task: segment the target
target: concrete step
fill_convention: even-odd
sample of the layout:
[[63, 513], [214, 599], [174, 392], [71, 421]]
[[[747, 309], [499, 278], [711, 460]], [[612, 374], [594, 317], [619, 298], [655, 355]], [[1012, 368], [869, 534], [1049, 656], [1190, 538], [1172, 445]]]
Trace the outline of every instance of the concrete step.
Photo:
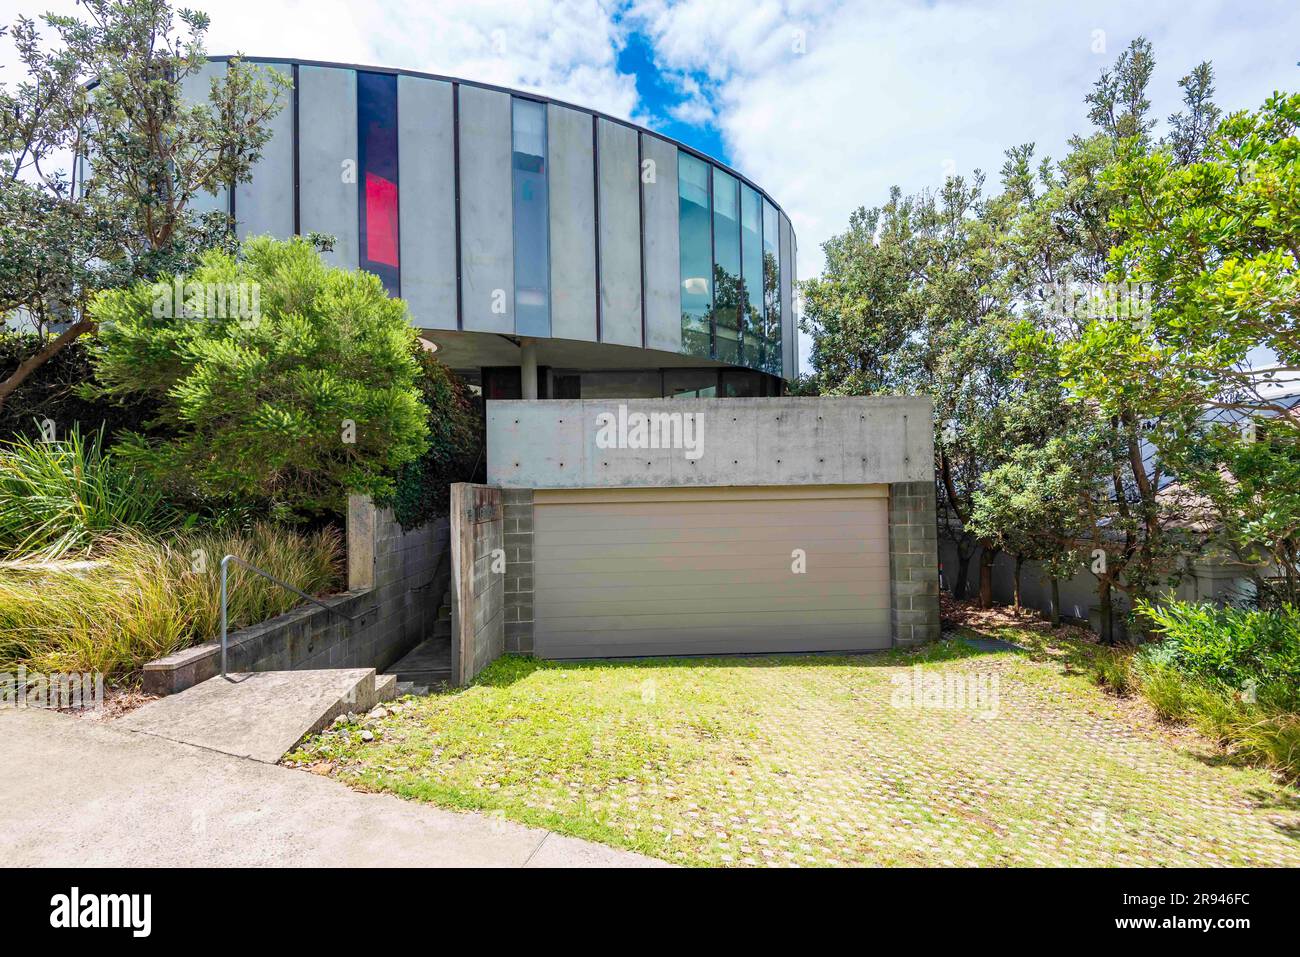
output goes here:
[[395, 676], [398, 681], [430, 686], [450, 681], [451, 660], [449, 636], [441, 636], [436, 633], [432, 636], [427, 638], [401, 659], [389, 666], [384, 674]]
[[119, 728], [274, 764], [306, 735], [325, 728], [339, 713], [366, 711], [396, 694], [396, 680], [386, 675], [377, 680], [374, 668], [261, 672], [212, 678], [182, 692], [150, 703], [114, 722]]

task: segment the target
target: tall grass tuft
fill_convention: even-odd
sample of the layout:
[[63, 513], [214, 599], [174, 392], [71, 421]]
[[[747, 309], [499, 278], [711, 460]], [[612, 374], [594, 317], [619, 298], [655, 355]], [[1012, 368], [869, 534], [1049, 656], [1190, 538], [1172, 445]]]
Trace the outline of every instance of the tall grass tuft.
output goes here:
[[166, 502], [161, 491], [145, 483], [103, 448], [103, 431], [84, 436], [75, 427], [66, 439], [49, 443], [21, 436], [0, 444], [0, 552], [13, 555], [38, 553], [54, 560], [70, 554], [88, 554], [99, 536], [128, 529], [156, 532], [175, 524], [180, 517]]
[[[0, 566], [0, 670], [11, 670], [20, 664], [42, 672], [89, 671], [122, 678], [139, 670], [147, 661], [219, 636], [219, 561], [224, 554], [235, 554], [309, 594], [323, 593], [339, 584], [342, 564], [342, 537], [333, 529], [306, 534], [262, 523], [243, 533], [177, 535], [164, 540], [123, 532], [101, 541], [95, 561], [49, 561], [7, 562]], [[231, 629], [250, 625], [290, 610], [301, 602], [297, 596], [251, 573], [232, 570], [228, 599]]]

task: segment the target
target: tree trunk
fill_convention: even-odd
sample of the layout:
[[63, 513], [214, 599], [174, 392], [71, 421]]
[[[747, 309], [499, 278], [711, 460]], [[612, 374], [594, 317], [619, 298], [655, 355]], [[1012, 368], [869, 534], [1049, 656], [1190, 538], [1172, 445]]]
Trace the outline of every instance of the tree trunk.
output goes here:
[[965, 598], [968, 588], [970, 563], [974, 553], [974, 549], [968, 541], [963, 549], [963, 541], [959, 540], [957, 544], [958, 564], [958, 573], [953, 593], [955, 599], [961, 600]]
[[87, 319], [82, 319], [70, 327], [57, 337], [49, 342], [37, 352], [19, 364], [16, 370], [0, 383], [0, 409], [11, 394], [33, 373], [77, 338], [94, 328], [94, 321]]
[[1059, 579], [1053, 575], [1050, 579], [1050, 621], [1053, 628], [1059, 628], [1061, 624], [1059, 588]]
[[1099, 582], [1098, 588], [1100, 617], [1100, 631], [1099, 635], [1102, 645], [1114, 645], [1113, 621], [1112, 588], [1109, 579], [1104, 579]]
[[988, 548], [983, 548], [981, 552], [980, 563], [979, 608], [987, 609], [992, 607], [992, 575], [993, 565], [997, 552]]
[[1021, 588], [1021, 578], [1024, 559], [1022, 554], [1015, 555], [1015, 561], [1013, 583], [1013, 602], [1016, 612], [1022, 611]]

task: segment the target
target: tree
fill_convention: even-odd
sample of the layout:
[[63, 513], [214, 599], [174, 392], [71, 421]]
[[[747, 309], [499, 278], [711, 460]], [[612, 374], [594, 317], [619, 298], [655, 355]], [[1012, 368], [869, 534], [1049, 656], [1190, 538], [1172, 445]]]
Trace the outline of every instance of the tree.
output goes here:
[[1051, 593], [1051, 619], [1054, 626], [1060, 623], [1059, 580], [1077, 567], [1079, 550], [1073, 533], [1077, 499], [1089, 492], [1075, 467], [1077, 460], [1064, 439], [1055, 438], [1044, 446], [1022, 445], [1013, 450], [1006, 461], [984, 475], [981, 489], [975, 494], [969, 525], [974, 535], [997, 542], [997, 546], [1015, 557], [1013, 591], [1015, 608], [1021, 608], [1021, 573], [1025, 560], [1041, 562], [1049, 574]]
[[884, 207], [854, 212], [847, 231], [825, 243], [826, 267], [820, 277], [804, 284], [804, 329], [814, 337], [812, 360], [818, 390], [826, 394], [874, 394], [896, 392], [931, 396], [935, 404], [937, 492], [942, 516], [958, 546], [957, 594], [964, 594], [975, 549], [982, 545], [979, 597], [985, 608], [992, 602], [992, 566], [997, 553], [996, 541], [974, 537], [965, 527], [981, 475], [1015, 444], [1015, 434], [999, 411], [1014, 390], [1010, 375], [1014, 364], [999, 326], [999, 304], [993, 293], [1001, 261], [994, 249], [1004, 208], [984, 201], [980, 174], [970, 182], [958, 177], [949, 178], [939, 193], [905, 197], [895, 188]]
[[[211, 82], [207, 103], [190, 104], [181, 99], [182, 84], [206, 63], [203, 42], [210, 21], [206, 14], [183, 9], [177, 15], [166, 0], [81, 0], [87, 17], [44, 16], [57, 41], [47, 50], [32, 19], [19, 18], [11, 32], [26, 78], [0, 90], [0, 314], [22, 309], [42, 339], [40, 346], [0, 380], [0, 404], [51, 357], [95, 327], [86, 309], [96, 291], [191, 268], [203, 250], [229, 243], [231, 224], [222, 212], [199, 217], [190, 207], [195, 197], [246, 181], [270, 133], [267, 121], [281, 108], [284, 80], [276, 74], [232, 59], [224, 76]], [[78, 182], [62, 168], [68, 156], [89, 159], [75, 165], [85, 173]], [[64, 327], [50, 335], [53, 323]]]
[[280, 514], [341, 512], [347, 492], [392, 495], [394, 474], [425, 452], [429, 430], [417, 383], [420, 369], [412, 353], [415, 336], [402, 301], [388, 298], [380, 280], [370, 273], [329, 268], [306, 238], [281, 243], [264, 237], [246, 242], [241, 259], [219, 250], [206, 253], [199, 268], [180, 285], [143, 283], [98, 294], [91, 315], [99, 324], [97, 374], [109, 396], [146, 395], [158, 403], [161, 411], [153, 423], [164, 435], [148, 440], [138, 434], [120, 442], [123, 457], [177, 494], [236, 503], [268, 504]]

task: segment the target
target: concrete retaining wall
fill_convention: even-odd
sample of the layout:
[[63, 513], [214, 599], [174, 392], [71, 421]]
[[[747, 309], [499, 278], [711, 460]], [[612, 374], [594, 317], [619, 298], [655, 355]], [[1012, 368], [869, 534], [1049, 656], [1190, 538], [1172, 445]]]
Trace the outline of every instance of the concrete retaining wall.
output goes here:
[[911, 646], [938, 639], [941, 631], [940, 612], [938, 603], [939, 571], [935, 485], [933, 481], [897, 483], [890, 485], [889, 523], [891, 618], [894, 645]]
[[452, 678], [457, 685], [467, 684], [485, 667], [505, 652], [505, 563], [502, 494], [499, 488], [467, 483], [456, 483], [451, 486], [450, 533], [452, 564]]
[[[367, 500], [355, 497], [349, 502], [348, 527], [349, 592], [323, 599], [330, 611], [308, 603], [258, 625], [230, 633], [228, 655], [230, 672], [250, 672], [370, 667], [385, 669], [433, 630], [439, 599], [444, 594], [451, 571], [448, 521], [444, 519], [404, 532], [388, 510], [375, 510]], [[143, 689], [154, 694], [174, 694], [220, 673], [220, 643], [217, 639], [147, 664], [144, 669]]]

